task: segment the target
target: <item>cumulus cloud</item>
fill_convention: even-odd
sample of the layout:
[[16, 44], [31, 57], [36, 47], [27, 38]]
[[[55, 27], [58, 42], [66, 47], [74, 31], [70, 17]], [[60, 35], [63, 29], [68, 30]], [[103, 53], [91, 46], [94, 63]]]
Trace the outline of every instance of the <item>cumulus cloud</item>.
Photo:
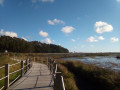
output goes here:
[[101, 33], [105, 32], [109, 32], [113, 31], [113, 26], [105, 22], [100, 21], [95, 23], [96, 32], [101, 34]]
[[87, 41], [88, 42], [98, 42], [97, 38], [96, 40], [95, 37], [92, 36], [88, 38]]
[[118, 2], [120, 2], [120, 0], [115, 0]]
[[0, 0], [0, 5], [3, 5], [4, 0]]
[[74, 42], [77, 41], [75, 39], [71, 39], [73, 43]]
[[111, 39], [112, 42], [118, 42], [119, 40], [119, 38], [113, 37]]
[[18, 36], [17, 33], [13, 32], [9, 32], [9, 31], [4, 32], [3, 28], [2, 30], [1, 28], [0, 35], [0, 36], [4, 36], [17, 37]]
[[61, 31], [67, 34], [73, 32], [71, 31], [75, 30], [75, 28], [71, 26], [66, 26], [64, 27], [63, 27]]
[[31, 0], [32, 3], [43, 2], [54, 2], [56, 0]]
[[103, 40], [106, 39], [102, 36], [99, 36], [98, 38], [99, 40]]
[[48, 33], [47, 32], [43, 32], [42, 29], [39, 33], [39, 35], [43, 37], [47, 37], [48, 35]]
[[49, 44], [52, 43], [53, 43], [51, 39], [50, 38], [46, 38], [44, 41], [44, 42]]
[[48, 23], [51, 25], [55, 25], [55, 23], [53, 21], [49, 20], [48, 19]]
[[43, 2], [54, 2], [56, 0], [40, 0]]
[[48, 20], [48, 24], [52, 25], [61, 24], [65, 24], [65, 22], [61, 20], [57, 19], [52, 19], [54, 20]]
[[28, 41], [26, 38], [22, 37], [21, 37], [23, 40]]

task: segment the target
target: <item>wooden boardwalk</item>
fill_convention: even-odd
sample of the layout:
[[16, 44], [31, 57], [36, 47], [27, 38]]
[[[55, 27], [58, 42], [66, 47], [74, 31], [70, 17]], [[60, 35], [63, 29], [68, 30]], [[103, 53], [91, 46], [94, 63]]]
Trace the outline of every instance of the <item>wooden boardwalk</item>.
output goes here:
[[33, 63], [33, 65], [31, 69], [21, 78], [15, 83], [11, 86], [10, 86], [9, 90], [53, 90], [53, 81], [51, 73], [50, 75], [50, 70], [49, 70], [47, 65], [38, 63]]

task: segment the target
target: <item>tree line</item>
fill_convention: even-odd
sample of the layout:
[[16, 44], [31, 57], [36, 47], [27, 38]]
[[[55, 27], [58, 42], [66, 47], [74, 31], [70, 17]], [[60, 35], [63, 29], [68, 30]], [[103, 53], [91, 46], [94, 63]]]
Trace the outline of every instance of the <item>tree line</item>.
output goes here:
[[48, 44], [37, 41], [27, 41], [23, 39], [14, 37], [4, 36], [0, 36], [0, 52], [5, 52], [6, 49], [8, 52], [12, 52], [25, 53], [68, 53], [69, 51], [69, 50], [59, 45], [52, 44]]

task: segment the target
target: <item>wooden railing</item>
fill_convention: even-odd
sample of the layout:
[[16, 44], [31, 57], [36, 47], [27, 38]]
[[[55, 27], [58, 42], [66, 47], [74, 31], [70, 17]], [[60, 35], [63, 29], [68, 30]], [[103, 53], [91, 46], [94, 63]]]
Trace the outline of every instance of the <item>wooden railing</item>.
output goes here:
[[43, 63], [41, 64], [46, 64], [48, 67], [50, 71], [50, 73], [52, 76], [52, 78], [54, 82], [54, 90], [65, 90], [65, 87], [63, 77], [61, 74], [63, 74], [61, 72], [57, 72], [57, 67], [58, 69], [56, 61], [54, 59], [43, 57], [44, 58], [34, 57], [33, 61], [34, 59], [34, 62]]
[[63, 81], [63, 76], [61, 76], [62, 73], [61, 72], [57, 72], [57, 64], [55, 60], [51, 59], [48, 58], [48, 67], [50, 70], [51, 74], [53, 74], [54, 84], [54, 90], [65, 90], [64, 79]]
[[[5, 84], [4, 82], [4, 87], [3, 85], [1, 89], [0, 87], [0, 90], [5, 89], [3, 90], [7, 90], [9, 87], [11, 85], [17, 80], [25, 74], [32, 66], [32, 64], [31, 59], [28, 59], [23, 61], [19, 61], [16, 63], [11, 65], [7, 64], [5, 64], [5, 66], [0, 67], [0, 69], [5, 68], [5, 77], [2, 77], [0, 80], [0, 81], [3, 80], [4, 80]], [[17, 76], [19, 77], [15, 78], [11, 83], [10, 80], [10, 75], [14, 74], [14, 73], [21, 71], [21, 74]], [[17, 65], [20, 64], [21, 64], [21, 65], [20, 69], [16, 70], [17, 71], [10, 72], [10, 67]]]
[[[4, 90], [8, 89], [10, 85], [12, 85], [17, 79], [18, 81], [18, 78], [22, 77], [32, 66], [32, 62], [36, 62], [44, 64], [46, 64], [50, 70], [50, 74], [52, 75], [52, 78], [54, 82], [54, 90], [65, 90], [65, 87], [63, 77], [61, 74], [63, 74], [61, 72], [57, 72], [57, 67], [58, 69], [56, 61], [53, 59], [48, 58], [46, 59], [40, 59], [35, 57], [32, 59], [28, 59], [24, 61], [20, 61], [16, 63], [11, 65], [7, 64], [5, 64], [5, 66], [0, 67], [0, 69], [3, 68], [5, 68], [5, 77], [1, 78], [0, 81], [3, 80], [5, 81], [5, 84], [4, 85], [0, 90], [4, 89]], [[15, 79], [10, 83], [9, 82], [10, 78], [9, 80], [9, 75], [13, 74], [17, 72], [18, 72], [21, 71], [21, 74]], [[10, 67], [11, 67], [15, 65], [19, 65], [17, 64], [21, 64], [21, 68], [13, 72], [8, 72], [10, 71]]]

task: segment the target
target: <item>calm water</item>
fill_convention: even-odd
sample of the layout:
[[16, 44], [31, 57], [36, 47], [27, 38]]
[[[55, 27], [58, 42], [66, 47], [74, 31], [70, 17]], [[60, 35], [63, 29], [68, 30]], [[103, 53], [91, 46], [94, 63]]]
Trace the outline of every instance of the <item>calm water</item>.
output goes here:
[[120, 71], [120, 59], [118, 59], [114, 57], [110, 57], [106, 56], [107, 57], [100, 56], [96, 56], [98, 57], [92, 57], [94, 58], [89, 57], [85, 57], [81, 59], [78, 57], [62, 58], [64, 60], [76, 60], [81, 61], [86, 64], [93, 64], [100, 67], [104, 68], [108, 68], [114, 70]]

